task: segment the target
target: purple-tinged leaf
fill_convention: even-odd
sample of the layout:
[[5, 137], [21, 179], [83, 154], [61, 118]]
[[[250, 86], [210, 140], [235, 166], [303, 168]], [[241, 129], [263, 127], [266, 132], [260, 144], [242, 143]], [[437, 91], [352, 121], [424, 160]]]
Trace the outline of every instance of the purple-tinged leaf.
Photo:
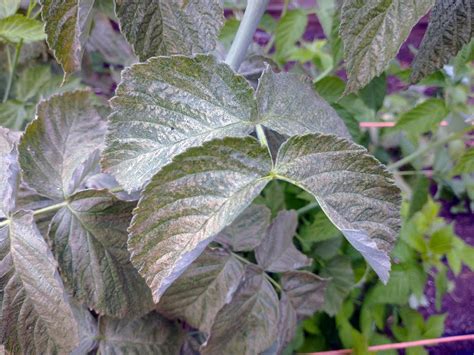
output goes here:
[[65, 78], [70, 74], [80, 70], [83, 51], [90, 22], [90, 14], [95, 0], [41, 0], [42, 9], [41, 10], [42, 18], [45, 23], [45, 29], [47, 37], [47, 41], [57, 60], [61, 65], [65, 74]]
[[100, 336], [99, 350], [100, 354], [141, 354], [146, 355], [150, 354], [163, 355], [178, 354], [184, 340], [184, 335], [180, 328], [175, 324], [165, 319], [155, 312], [152, 312], [141, 318], [132, 319], [134, 318], [117, 319], [106, 317], [102, 317], [99, 322]]
[[280, 211], [272, 222], [266, 233], [266, 235], [262, 242], [255, 250], [255, 254], [258, 264], [264, 269], [271, 272], [283, 272], [293, 270], [310, 265], [312, 261], [297, 249], [293, 244], [293, 240], [298, 224], [298, 217], [295, 211]]
[[91, 103], [91, 93], [87, 91], [77, 91], [51, 97], [37, 106], [37, 118], [29, 124], [22, 138], [19, 146], [20, 158], [20, 165], [22, 169], [25, 183], [42, 195], [57, 200], [63, 201], [65, 197], [71, 195], [80, 182], [75, 179], [87, 175], [82, 164], [90, 165], [89, 156], [102, 146], [105, 132], [105, 123]]
[[266, 231], [270, 223], [271, 211], [266, 206], [262, 205], [252, 204], [246, 209], [228, 226], [217, 235], [215, 241], [223, 245], [229, 246], [234, 251], [252, 251], [260, 244], [266, 233]]
[[187, 269], [168, 289], [161, 298], [156, 309], [162, 314], [170, 318], [178, 318], [195, 328], [209, 334], [216, 315], [225, 304], [230, 302], [244, 275], [244, 268], [241, 262], [227, 252], [219, 249], [208, 249], [190, 265]]
[[96, 191], [90, 190], [77, 193], [70, 197], [67, 206], [58, 211], [51, 221], [49, 236], [52, 245], [52, 249], [58, 261], [60, 270], [65, 283], [76, 298], [82, 301], [99, 314], [117, 317], [137, 317], [147, 313], [153, 308], [150, 291], [131, 263], [127, 247], [127, 228], [129, 224], [134, 203], [121, 201], [107, 191]]
[[213, 354], [258, 354], [264, 351], [272, 345], [276, 339], [278, 329], [279, 307], [278, 297], [270, 282], [264, 276], [263, 271], [252, 267], [248, 267], [245, 276], [245, 280], [236, 292], [231, 302], [223, 307], [218, 314], [211, 330], [210, 338], [202, 349], [202, 355]]
[[474, 35], [474, 2], [471, 0], [437, 0], [431, 12], [429, 25], [418, 52], [412, 65], [413, 69], [410, 79], [412, 83], [416, 82], [439, 69], [460, 51], [464, 46], [470, 42]]
[[294, 309], [297, 315], [298, 321], [311, 316], [324, 305], [324, 297], [327, 284], [327, 280], [320, 277], [310, 272], [304, 271], [289, 271], [291, 272], [286, 272], [281, 275], [281, 284], [284, 292], [288, 298], [289, 302]]
[[1, 296], [2, 315], [1, 322], [1, 340], [8, 351], [16, 351], [21, 348], [21, 353], [69, 353], [75, 350], [81, 353], [86, 353], [93, 348], [96, 329], [95, 321], [87, 310], [76, 305], [68, 296], [65, 291], [57, 270], [57, 264], [50, 252], [48, 246], [35, 225], [32, 213], [20, 211], [14, 214], [9, 225], [0, 229], [0, 243], [1, 271], [0, 283], [2, 291]]

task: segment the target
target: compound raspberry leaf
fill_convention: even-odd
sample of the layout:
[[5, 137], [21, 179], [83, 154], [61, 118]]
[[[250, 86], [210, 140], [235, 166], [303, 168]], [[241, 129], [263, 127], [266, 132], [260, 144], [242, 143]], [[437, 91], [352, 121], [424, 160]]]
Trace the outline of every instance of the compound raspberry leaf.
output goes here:
[[116, 10], [122, 32], [133, 47], [140, 60], [144, 61], [155, 56], [167, 56], [175, 54], [189, 55], [199, 53], [206, 53], [212, 51], [215, 47], [220, 29], [224, 23], [223, 9], [219, 0], [148, 0], [144, 1], [130, 0], [116, 0]]
[[[113, 112], [109, 118], [110, 124], [102, 163], [104, 170], [112, 174], [127, 191], [139, 189], [157, 172], [175, 156], [194, 146], [198, 146], [207, 141], [217, 138], [246, 136], [254, 130], [257, 123], [289, 135], [318, 132], [348, 135], [343, 122], [332, 108], [315, 95], [310, 88], [287, 74], [273, 74], [268, 68], [261, 81], [255, 99], [253, 90], [243, 77], [234, 73], [230, 67], [211, 56], [198, 55], [192, 58], [180, 56], [151, 58], [147, 63], [135, 65], [123, 72], [122, 81], [117, 90], [116, 97], [111, 100]], [[284, 99], [281, 93], [287, 90], [296, 90], [310, 103], [293, 105], [294, 97]]]

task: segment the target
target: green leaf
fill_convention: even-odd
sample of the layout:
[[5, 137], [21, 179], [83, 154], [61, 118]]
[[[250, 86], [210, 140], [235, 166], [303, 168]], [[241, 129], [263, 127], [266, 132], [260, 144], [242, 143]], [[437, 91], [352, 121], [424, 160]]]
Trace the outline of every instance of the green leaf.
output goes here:
[[24, 43], [29, 43], [42, 40], [46, 38], [43, 28], [43, 24], [38, 20], [27, 18], [19, 13], [2, 19], [0, 19], [0, 41], [5, 41], [13, 43], [18, 43], [22, 41]]
[[313, 194], [322, 209], [332, 222], [344, 235], [354, 248], [361, 253], [384, 283], [388, 281], [390, 266], [389, 253], [393, 247], [400, 226], [400, 193], [386, 169], [362, 147], [343, 139], [330, 135], [318, 135], [293, 136], [282, 145], [278, 153], [274, 170], [277, 177], [292, 183]]
[[349, 294], [354, 284], [354, 275], [350, 261], [346, 256], [338, 256], [328, 262], [322, 270], [320, 274], [321, 276], [329, 279], [326, 290], [324, 300], [324, 311], [330, 315], [333, 316], [338, 313], [346, 296]]
[[18, 154], [17, 149], [18, 135], [7, 129], [0, 127], [0, 218], [7, 218], [14, 209], [15, 205], [19, 171], [18, 162], [17, 164]]
[[255, 250], [255, 256], [258, 263], [263, 269], [272, 272], [283, 272], [293, 270], [310, 265], [312, 261], [299, 251], [293, 244], [293, 240], [298, 224], [298, 216], [295, 211], [281, 211], [275, 218], [268, 229], [265, 237], [260, 245]]
[[230, 48], [231, 45], [234, 39], [240, 24], [239, 20], [235, 18], [231, 18], [226, 20], [224, 25], [221, 30], [219, 35], [219, 39], [223, 44], [226, 49]]
[[277, 56], [284, 60], [290, 53], [294, 47], [296, 42], [299, 40], [304, 33], [308, 20], [305, 11], [298, 9], [294, 9], [286, 12], [286, 13], [278, 22], [275, 32], [275, 44]]
[[413, 69], [410, 79], [412, 83], [416, 82], [439, 69], [445, 64], [461, 50], [463, 46], [469, 43], [474, 34], [474, 27], [473, 23], [474, 15], [474, 4], [469, 0], [437, 0], [431, 12], [429, 25], [416, 56], [412, 65]]
[[421, 134], [435, 129], [442, 120], [447, 116], [449, 112], [443, 100], [439, 99], [428, 99], [410, 110], [402, 114], [396, 124], [395, 128], [415, 134]]
[[29, 43], [42, 40], [46, 38], [43, 28], [43, 24], [37, 20], [31, 19], [19, 14], [10, 16], [0, 20], [0, 41], [15, 43]]
[[349, 80], [346, 89], [347, 93], [354, 92], [368, 84], [373, 78], [380, 75], [387, 67], [389, 63], [397, 54], [402, 44], [407, 38], [412, 28], [422, 16], [426, 14], [435, 0], [394, 0], [390, 1], [382, 0], [363, 1], [357, 0], [346, 0], [342, 7], [340, 32], [344, 45], [344, 55], [347, 65]]
[[21, 0], [2, 0], [0, 3], [0, 19], [2, 19], [6, 17], [8, 17], [15, 14], [20, 6]]
[[409, 219], [416, 213], [422, 210], [423, 207], [428, 200], [430, 180], [424, 175], [421, 174], [417, 176], [415, 184], [413, 190], [413, 194], [410, 201], [409, 211], [407, 217]]
[[152, 290], [154, 301], [158, 302], [164, 292], [202, 252], [213, 239], [215, 235], [242, 213], [245, 209], [262, 190], [270, 179], [267, 175], [271, 168], [271, 160], [266, 149], [261, 147], [255, 139], [250, 138], [229, 138], [209, 142], [198, 148], [193, 148], [178, 156], [172, 162], [154, 176], [143, 192], [130, 227], [129, 248], [132, 254], [131, 260]]
[[159, 0], [146, 2], [130, 0], [116, 0], [116, 12], [120, 22], [121, 31], [132, 45], [141, 62], [151, 57], [178, 54], [190, 55], [197, 53], [206, 53], [214, 50], [220, 29], [224, 22], [223, 11], [220, 0], [190, 0], [186, 1], [178, 0]]
[[52, 246], [53, 253], [58, 261], [60, 270], [66, 284], [76, 298], [82, 301], [99, 314], [122, 318], [127, 316], [132, 317], [140, 316], [150, 311], [153, 306], [150, 291], [129, 260], [130, 256], [126, 248], [127, 238], [127, 229], [132, 215], [133, 203], [124, 202], [117, 199], [110, 192], [89, 190], [77, 193], [69, 198], [67, 206], [58, 211], [51, 221], [49, 236]]
[[342, 96], [344, 92], [345, 88], [345, 84], [343, 80], [338, 77], [334, 76], [327, 76], [317, 81], [314, 85], [316, 90], [324, 99], [330, 103], [336, 103]]
[[393, 268], [389, 282], [385, 286], [379, 283], [373, 288], [371, 290], [370, 294], [367, 296], [368, 302], [372, 303], [395, 304], [402, 305], [407, 304], [410, 294], [410, 280], [406, 271], [403, 267], [398, 265]]
[[90, 23], [93, 4], [95, 0], [41, 0], [42, 7], [41, 12], [42, 18], [45, 23], [45, 29], [47, 36], [47, 43], [52, 50], [56, 59], [61, 65], [66, 76], [77, 71], [81, 68], [81, 61], [88, 30]]
[[40, 194], [50, 198], [62, 201], [76, 190], [80, 183], [84, 167], [83, 163], [87, 160], [92, 153], [101, 147], [105, 130], [105, 123], [92, 104], [90, 92], [85, 91], [78, 91], [55, 96], [46, 101], [42, 101], [37, 107], [37, 117], [27, 128], [21, 140], [19, 148], [20, 156], [20, 164], [23, 171], [23, 176], [26, 183]]
[[101, 317], [99, 323], [100, 333], [99, 354], [155, 354], [159, 355], [178, 354], [184, 340], [184, 335], [179, 326], [165, 319], [155, 312], [153, 312], [141, 318], [135, 319], [131, 318], [117, 319], [106, 317]]
[[215, 249], [207, 249], [200, 257], [196, 259], [180, 277], [165, 292], [157, 306], [158, 311], [169, 318], [179, 318], [191, 326], [209, 334], [216, 315], [225, 304], [229, 303], [243, 278], [244, 270], [242, 263], [226, 251]]
[[2, 319], [1, 333], [2, 342], [8, 351], [15, 351], [20, 348], [22, 353], [49, 353], [53, 352], [68, 353], [74, 350], [84, 353], [91, 349], [93, 342], [92, 338], [95, 334], [95, 325], [93, 319], [88, 311], [73, 304], [66, 294], [60, 278], [56, 268], [56, 262], [52, 256], [46, 243], [35, 225], [32, 212], [19, 211], [11, 217], [10, 225], [0, 229], [1, 240], [0, 249], [0, 256], [2, 260], [2, 275], [0, 279], [2, 308]]
[[[211, 56], [199, 55], [192, 58], [180, 56], [151, 58], [147, 63], [135, 65], [122, 73], [122, 81], [116, 92], [116, 96], [111, 102], [113, 110], [110, 120], [106, 149], [103, 155], [102, 165], [106, 171], [112, 174], [127, 191], [138, 189], [175, 156], [194, 146], [199, 146], [206, 141], [227, 136], [245, 136], [254, 130], [256, 124], [261, 124], [282, 134], [290, 135], [317, 132], [332, 133], [348, 137], [344, 124], [331, 107], [315, 95], [311, 89], [288, 74], [273, 74], [268, 67], [260, 81], [255, 100], [253, 90], [242, 76], [235, 74], [230, 67]], [[289, 97], [284, 93], [297, 90], [301, 98]]]
[[0, 125], [4, 127], [16, 130], [21, 130], [24, 122], [28, 118], [28, 113], [23, 103], [17, 100], [8, 100], [5, 102], [0, 104]]
[[384, 101], [387, 90], [387, 85], [386, 76], [383, 72], [381, 75], [373, 78], [365, 87], [360, 90], [359, 95], [362, 100], [368, 108], [372, 109], [374, 112], [378, 112], [383, 106]]
[[267, 229], [270, 224], [271, 211], [267, 207], [262, 205], [252, 204], [246, 209], [228, 226], [221, 231], [216, 237], [215, 241], [227, 246], [230, 246], [233, 251], [251, 251], [257, 247], [265, 236]]
[[262, 272], [249, 267], [245, 276], [245, 280], [236, 292], [231, 302], [223, 307], [217, 316], [212, 328], [210, 338], [202, 349], [202, 355], [215, 354], [231, 354], [235, 353], [247, 355], [258, 354], [270, 347], [276, 339], [278, 327], [279, 311], [278, 296], [270, 283], [264, 276]]
[[474, 172], [474, 148], [472, 147], [466, 149], [459, 159], [453, 170], [452, 174], [454, 175], [467, 174]]
[[453, 239], [455, 236], [452, 225], [447, 225], [435, 231], [431, 236], [429, 243], [429, 248], [434, 254], [438, 254], [442, 255], [446, 254], [452, 250], [453, 246]]
[[439, 315], [434, 315], [429, 317], [425, 324], [425, 332], [423, 333], [423, 337], [427, 339], [432, 339], [437, 338], [442, 336], [444, 332], [444, 323], [446, 319], [447, 315], [448, 314], [443, 314]]
[[284, 272], [281, 276], [281, 284], [284, 292], [288, 298], [296, 314], [299, 321], [312, 315], [323, 307], [325, 300], [325, 294], [328, 281], [310, 272], [304, 271], [291, 271], [289, 272]]

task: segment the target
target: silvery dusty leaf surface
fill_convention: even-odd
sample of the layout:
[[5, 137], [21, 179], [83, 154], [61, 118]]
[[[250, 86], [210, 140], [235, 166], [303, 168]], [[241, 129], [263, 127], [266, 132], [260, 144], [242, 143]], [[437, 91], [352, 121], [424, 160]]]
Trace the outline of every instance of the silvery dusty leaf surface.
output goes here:
[[120, 23], [121, 30], [133, 47], [140, 60], [144, 61], [151, 57], [178, 54], [189, 55], [199, 53], [206, 53], [212, 51], [215, 47], [220, 29], [224, 22], [224, 15], [220, 0], [116, 0], [116, 10]]
[[203, 254], [192, 263], [187, 269], [170, 287], [164, 294], [157, 306], [158, 311], [170, 318], [177, 318], [185, 321], [191, 326], [209, 334], [217, 313], [225, 304], [230, 302], [244, 275], [244, 265], [228, 252], [221, 250], [208, 248]]
[[208, 142], [201, 147], [193, 148], [178, 156], [167, 166], [154, 176], [143, 192], [130, 227], [129, 247], [132, 262], [147, 282], [152, 291], [154, 299], [157, 303], [165, 291], [204, 250], [218, 232], [228, 225], [246, 208], [265, 186], [269, 180], [267, 175], [271, 168], [271, 161], [266, 149], [261, 147], [254, 138], [230, 138]]
[[203, 355], [211, 354], [234, 353], [251, 355], [261, 353], [272, 345], [276, 339], [279, 313], [278, 297], [272, 285], [264, 276], [262, 271], [252, 267], [247, 267], [245, 280], [236, 292], [231, 302], [223, 307], [217, 316], [211, 330], [211, 335], [205, 346], [201, 350]]
[[380, 75], [387, 67], [390, 61], [395, 57], [403, 43], [407, 38], [411, 30], [423, 15], [427, 13], [433, 4], [435, 0], [393, 0], [389, 1], [383, 0], [348, 0], [342, 5], [340, 34], [344, 44], [344, 56], [349, 77], [346, 93], [354, 92], [365, 86], [375, 77]]
[[346, 238], [364, 257], [385, 284], [388, 280], [390, 267], [390, 259], [388, 254], [392, 248], [399, 230], [400, 220], [400, 192], [389, 173], [377, 160], [368, 154], [365, 148], [334, 136], [326, 135], [304, 135], [290, 138], [280, 149], [275, 166], [275, 171], [277, 175], [311, 193], [334, 225], [343, 233]]
[[[275, 74], [267, 67], [256, 93], [242, 76], [235, 74], [229, 66], [208, 55], [198, 55], [192, 58], [180, 56], [152, 58], [145, 63], [133, 66], [122, 73], [122, 81], [111, 101], [113, 112], [109, 118], [109, 126], [105, 151], [103, 155], [102, 165], [105, 170], [115, 176], [121, 185], [128, 191], [140, 188], [157, 172], [175, 156], [189, 148], [217, 138], [245, 136], [254, 130], [257, 123], [284, 134], [329, 133], [350, 137], [343, 122], [332, 108], [314, 93], [310, 87], [298, 81], [295, 76], [288, 74]], [[283, 91], [297, 90], [294, 95], [282, 96]], [[301, 104], [300, 96], [309, 104]]]
[[383, 281], [387, 281], [390, 268], [389, 252], [393, 246], [399, 227], [399, 190], [394, 185], [390, 175], [376, 159], [367, 154], [365, 148], [333, 135], [314, 134], [290, 138], [280, 149], [274, 166], [268, 152], [253, 138], [229, 138], [211, 141], [198, 148], [193, 148], [178, 156], [155, 176], [145, 189], [134, 213], [128, 246], [132, 256], [132, 262], [150, 286], [156, 303], [165, 291], [203, 251], [221, 230], [235, 220], [273, 178], [282, 179], [302, 188], [312, 194], [336, 227], [341, 230], [352, 245], [361, 252]]
[[417, 81], [439, 69], [460, 51], [474, 36], [474, 2], [471, 0], [437, 0], [431, 12], [429, 25], [418, 52], [413, 63], [413, 70], [410, 79], [413, 83]]

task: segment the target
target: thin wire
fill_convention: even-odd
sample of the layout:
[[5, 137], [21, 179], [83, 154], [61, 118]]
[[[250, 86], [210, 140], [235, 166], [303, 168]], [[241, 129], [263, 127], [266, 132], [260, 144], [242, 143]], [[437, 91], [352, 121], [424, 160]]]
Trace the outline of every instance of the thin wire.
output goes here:
[[[474, 341], [474, 334], [465, 335], [446, 337], [442, 338], [428, 339], [413, 341], [370, 346], [368, 348], [369, 351], [379, 351], [400, 349], [404, 349], [413, 347], [424, 346], [429, 346], [438, 345], [444, 343], [456, 342], [465, 341]], [[305, 353], [311, 355], [339, 355], [352, 354], [354, 350], [350, 349], [342, 349], [340, 350], [336, 350], [319, 352]]]

